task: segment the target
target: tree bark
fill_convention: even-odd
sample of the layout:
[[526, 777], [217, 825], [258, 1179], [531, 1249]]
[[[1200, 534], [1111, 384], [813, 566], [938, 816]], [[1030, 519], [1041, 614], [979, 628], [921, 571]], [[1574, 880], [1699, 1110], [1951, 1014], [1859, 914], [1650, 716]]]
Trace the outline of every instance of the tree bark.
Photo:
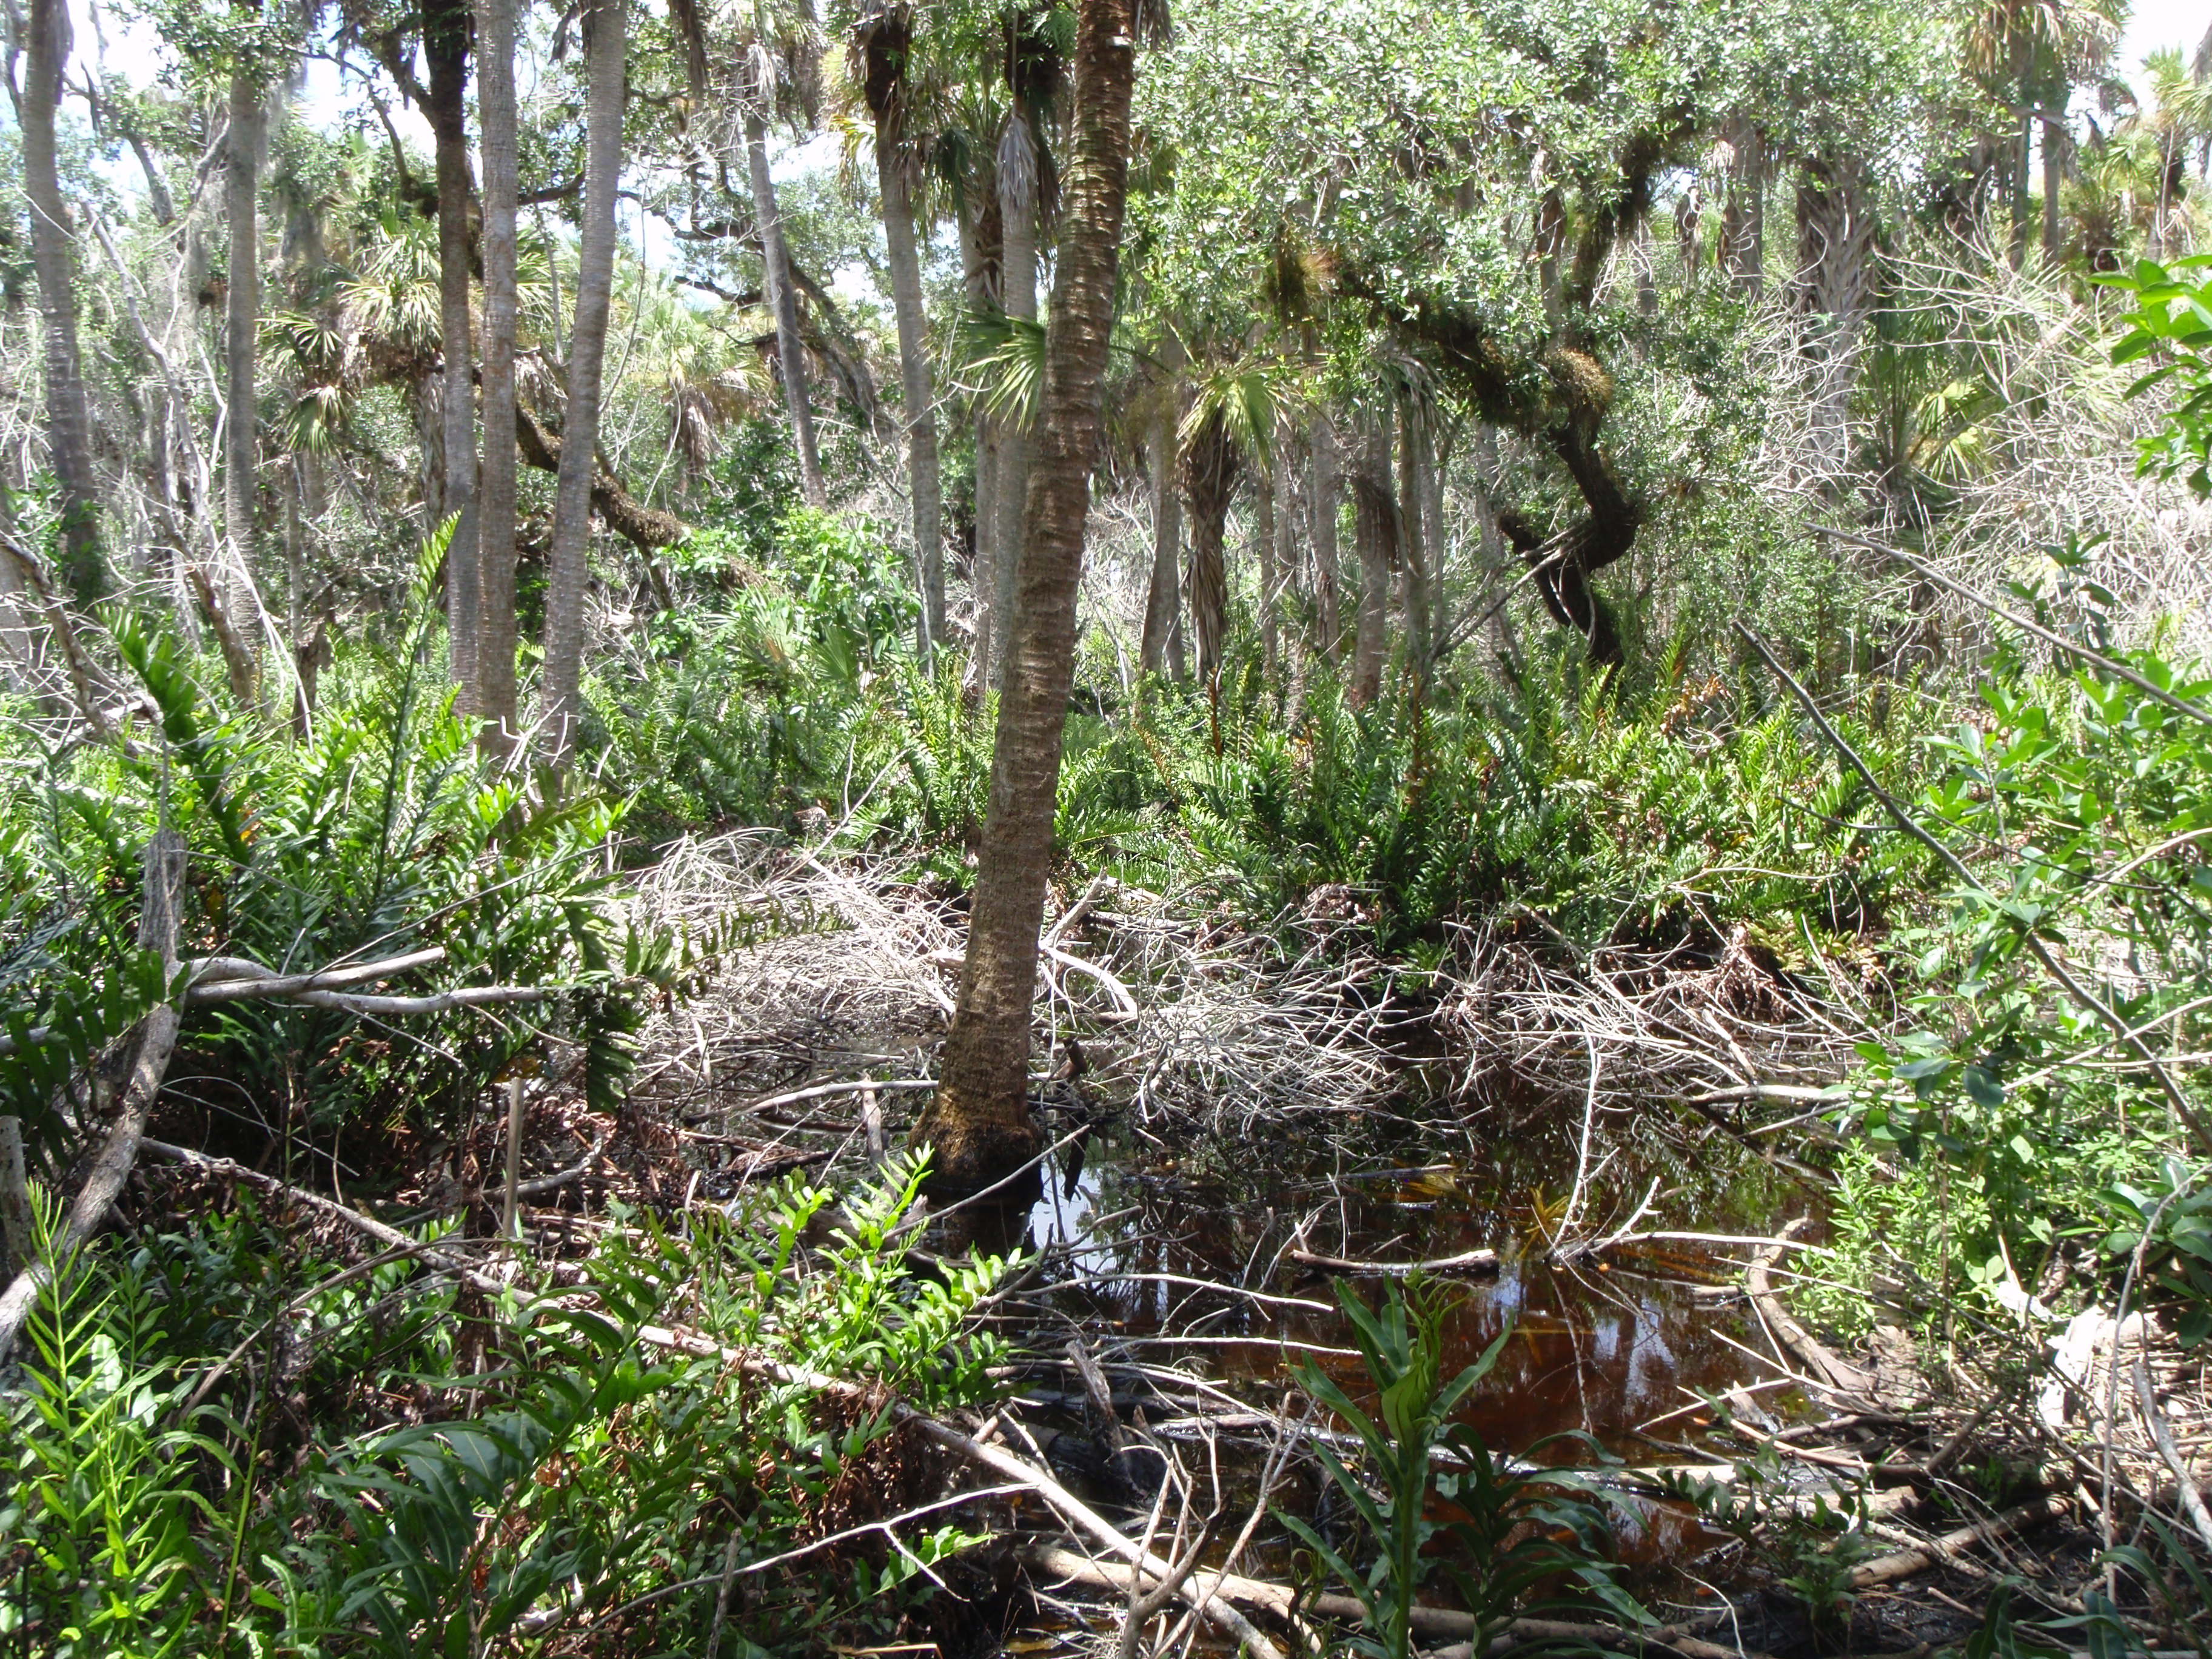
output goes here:
[[472, 191], [467, 142], [465, 95], [470, 27], [470, 0], [429, 0], [422, 10], [422, 40], [428, 76], [428, 115], [435, 137], [443, 381], [441, 407], [445, 512], [456, 519], [446, 559], [450, 667], [464, 714], [477, 706], [477, 659], [482, 617], [471, 331], [469, 210]]
[[1237, 479], [1238, 457], [1220, 414], [1209, 416], [1190, 440], [1182, 461], [1182, 481], [1190, 511], [1190, 553], [1188, 602], [1198, 679], [1210, 697], [1217, 697], [1224, 652], [1227, 603], [1225, 559], [1226, 520]]
[[1326, 412], [1317, 412], [1311, 426], [1312, 481], [1310, 514], [1316, 626], [1322, 655], [1333, 663], [1340, 659], [1342, 644], [1338, 583], [1340, 560], [1338, 520], [1341, 467], [1335, 431]]
[[516, 405], [514, 356], [516, 344], [518, 144], [514, 54], [516, 0], [478, 0], [478, 97], [483, 168], [481, 247], [483, 276], [483, 330], [481, 396], [483, 453], [478, 513], [480, 623], [476, 654], [477, 713], [483, 719], [483, 742], [489, 752], [505, 757], [520, 738], [515, 665], [518, 638], [516, 608]]
[[[994, 657], [1000, 477], [999, 427], [976, 398], [972, 413], [975, 458], [974, 538], [969, 574], [972, 623], [969, 659], [963, 672], [963, 695], [971, 708], [981, 708]], [[997, 304], [1001, 238], [995, 182], [988, 168], [971, 161], [968, 187], [961, 195], [961, 229], [965, 300], [970, 313], [981, 313]]]
[[[1034, 136], [1018, 103], [1003, 133], [997, 154], [997, 185], [1003, 237], [1000, 279], [1003, 309], [1011, 322], [1035, 324], [1038, 313], [1036, 286], [1041, 199]], [[1002, 617], [1011, 611], [1024, 543], [1028, 479], [1033, 459], [1032, 436], [1018, 417], [1000, 422], [998, 485], [999, 520], [994, 571], [995, 610]], [[1012, 632], [1002, 627], [996, 633], [993, 683], [1001, 683]]]
[[580, 714], [583, 603], [588, 580], [591, 499], [594, 475], [602, 375], [617, 237], [616, 207], [624, 99], [626, 0], [586, 0], [586, 174], [568, 373], [568, 398], [550, 542], [544, 638], [544, 710], [548, 766], [556, 774], [564, 772], [573, 756]]
[[226, 527], [234, 566], [224, 582], [223, 605], [237, 626], [243, 654], [231, 656], [234, 692], [249, 706], [259, 702], [260, 640], [258, 599], [253, 583], [256, 513], [258, 501], [257, 362], [259, 289], [258, 204], [259, 152], [265, 120], [262, 88], [252, 76], [240, 71], [231, 77], [227, 191], [229, 242], [226, 299], [224, 493]]
[[[2044, 197], [2042, 224], [2043, 249], [2046, 261], [2055, 267], [2060, 257], [2062, 246], [2061, 204], [2066, 146], [2071, 141], [2063, 123], [2045, 119], [2042, 125], [2042, 165]], [[2058, 92], [2064, 96], [2063, 83]]]
[[953, 1188], [982, 1186], [1033, 1156], [1039, 1136], [1026, 1106], [1031, 1007], [1052, 838], [1062, 735], [1074, 672], [1077, 605], [1091, 470], [1096, 459], [1127, 188], [1136, 26], [1134, 0], [1079, 0], [1069, 158], [1036, 461], [1030, 481], [1024, 550], [1009, 625], [1011, 637], [960, 1001], [945, 1049], [940, 1085], [915, 1133], [933, 1146], [939, 1176]]
[[809, 507], [826, 509], [828, 500], [821, 471], [811, 407], [803, 343], [799, 328], [795, 289], [767, 152], [764, 106], [769, 89], [753, 88], [744, 118], [749, 173], [763, 258], [763, 285], [775, 323], [779, 369], [793, 432], [804, 500]]
[[1254, 541], [1258, 574], [1257, 599], [1261, 643], [1263, 682], [1270, 690], [1279, 687], [1279, 644], [1277, 609], [1279, 580], [1277, 552], [1279, 468], [1272, 465], [1255, 477]]
[[1388, 617], [1393, 547], [1397, 535], [1392, 476], [1390, 434], [1385, 416], [1365, 416], [1362, 464], [1353, 477], [1356, 528], [1355, 538], [1360, 579], [1352, 677], [1346, 695], [1355, 705], [1369, 705], [1379, 696], [1388, 644]]
[[908, 161], [896, 127], [878, 118], [877, 154], [878, 184], [898, 336], [913, 528], [921, 605], [919, 647], [923, 663], [928, 664], [945, 632], [945, 610], [941, 485], [933, 381]]
[[1399, 399], [1399, 425], [1401, 443], [1399, 544], [1405, 575], [1404, 623], [1407, 663], [1417, 684], [1425, 684], [1433, 664], [1431, 568], [1424, 532], [1422, 445], [1424, 423], [1410, 397]]
[[1764, 289], [1764, 203], [1766, 163], [1765, 138], [1748, 118], [1738, 116], [1729, 123], [1728, 136], [1734, 155], [1722, 220], [1719, 254], [1722, 270], [1743, 294], [1754, 301], [1762, 296]]
[[91, 422], [78, 340], [71, 233], [58, 176], [54, 118], [72, 37], [66, 0], [31, 0], [22, 94], [18, 102], [24, 176], [43, 330], [48, 456], [60, 491], [61, 574], [78, 605], [88, 605], [107, 592], [107, 573], [100, 546], [98, 494], [91, 456]]
[[1147, 437], [1153, 520], [1153, 558], [1140, 642], [1140, 671], [1148, 674], [1167, 673], [1178, 681], [1185, 676], [1180, 573], [1182, 534], [1182, 504], [1176, 455], [1176, 406], [1163, 389], [1162, 404], [1151, 422]]

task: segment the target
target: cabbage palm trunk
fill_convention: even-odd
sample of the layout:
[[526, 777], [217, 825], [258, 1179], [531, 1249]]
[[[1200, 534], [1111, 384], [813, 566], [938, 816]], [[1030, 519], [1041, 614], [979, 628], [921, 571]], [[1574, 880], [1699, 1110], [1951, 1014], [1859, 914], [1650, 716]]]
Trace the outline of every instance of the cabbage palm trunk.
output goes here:
[[1057, 780], [1077, 645], [1076, 613], [1091, 472], [1097, 458], [1104, 380], [1127, 191], [1136, 26], [1135, 0], [1080, 0], [1078, 11], [1071, 147], [1037, 443], [1024, 522], [1024, 550], [1007, 624], [1010, 640], [960, 999], [944, 1053], [940, 1085], [915, 1133], [934, 1148], [936, 1168], [948, 1186], [974, 1189], [995, 1180], [1033, 1157], [1039, 1137], [1025, 1101], [1039, 939], [1052, 847]]
[[[1009, 118], [998, 150], [997, 179], [1003, 235], [1001, 285], [1003, 309], [1011, 322], [1035, 324], [1038, 314], [1036, 286], [1041, 197], [1034, 136], [1018, 102]], [[999, 450], [998, 520], [994, 571], [995, 610], [1001, 617], [1010, 613], [1024, 542], [1028, 478], [1033, 458], [1031, 437], [1018, 416], [1000, 422]], [[1010, 631], [1001, 627], [996, 636], [993, 670], [994, 683], [1002, 679]]]
[[469, 0], [428, 0], [423, 10], [422, 39], [429, 79], [428, 116], [434, 135], [443, 372], [441, 404], [444, 512], [456, 519], [446, 556], [451, 671], [464, 712], [476, 708], [481, 602], [468, 213], [471, 192], [466, 128], [465, 93], [470, 27]]
[[548, 765], [557, 775], [573, 758], [580, 714], [583, 603], [587, 583], [592, 487], [597, 447], [601, 385], [617, 239], [616, 195], [622, 160], [627, 0], [586, 0], [586, 167], [572, 331], [567, 368], [568, 395], [550, 550], [544, 636], [544, 709]]
[[31, 0], [23, 88], [18, 105], [25, 185], [42, 323], [49, 460], [61, 495], [62, 574], [79, 605], [89, 604], [107, 591], [107, 575], [99, 536], [98, 497], [91, 457], [91, 424], [78, 341], [72, 235], [58, 180], [54, 118], [71, 38], [66, 0]]
[[478, 0], [478, 97], [483, 165], [482, 249], [484, 313], [481, 389], [483, 453], [478, 514], [481, 625], [476, 654], [477, 713], [484, 720], [483, 744], [495, 755], [507, 756], [518, 738], [516, 574], [516, 416], [514, 353], [516, 345], [518, 144], [514, 57], [516, 0]]

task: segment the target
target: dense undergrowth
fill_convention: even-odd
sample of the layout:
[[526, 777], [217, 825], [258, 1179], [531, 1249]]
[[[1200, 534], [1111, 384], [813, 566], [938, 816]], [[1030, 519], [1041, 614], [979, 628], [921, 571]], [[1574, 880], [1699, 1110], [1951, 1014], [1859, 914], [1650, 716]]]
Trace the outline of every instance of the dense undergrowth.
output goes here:
[[[1610, 946], [1710, 959], [1739, 936], [1809, 985], [1841, 961], [1859, 969], [1862, 1065], [1826, 1109], [1838, 1255], [1804, 1299], [1835, 1328], [2009, 1318], [2023, 1284], [2063, 1307], [2106, 1296], [2128, 1271], [2194, 1341], [2212, 1321], [2212, 1236], [2190, 1163], [2204, 1101], [2179, 1037], [2206, 996], [2212, 733], [2195, 706], [2210, 689], [2144, 650], [2125, 660], [2161, 697], [2095, 664], [2071, 672], [2002, 652], [1961, 714], [1931, 690], [1847, 679], [1820, 688], [1825, 730], [1751, 662], [1633, 691], [1538, 658], [1510, 674], [1355, 708], [1319, 665], [1292, 704], [1249, 677], [1216, 705], [1184, 687], [1091, 674], [1079, 686], [1059, 805], [1060, 884], [1104, 872], [1262, 930], [1337, 888], [1366, 920], [1357, 937], [1393, 968], [1448, 973], [1478, 932], [1504, 933], [1574, 963]], [[638, 1342], [652, 1323], [944, 1406], [985, 1398], [991, 1346], [958, 1333], [1002, 1268], [978, 1261], [942, 1281], [908, 1271], [909, 1172], [847, 1201], [853, 1231], [804, 1273], [792, 1252], [829, 1195], [797, 1188], [678, 1237], [628, 1213], [591, 1258], [587, 1285], [500, 1306], [451, 1274], [385, 1256], [365, 1272], [279, 1231], [247, 1196], [191, 1229], [96, 1243], [37, 1308], [12, 1417], [4, 1530], [18, 1548], [0, 1625], [57, 1654], [198, 1652], [216, 1627], [239, 1653], [482, 1652], [583, 1620], [646, 1651], [744, 1650], [912, 1631], [913, 1580], [967, 1539], [938, 1521], [837, 1552], [830, 1585], [783, 1552], [869, 1522], [928, 1485], [879, 1410]], [[343, 647], [304, 734], [276, 742], [173, 641], [119, 611], [109, 617], [117, 661], [148, 699], [130, 746], [40, 750], [35, 720], [18, 720], [0, 815], [11, 1035], [0, 1079], [39, 1140], [58, 1146], [71, 1076], [170, 988], [132, 943], [143, 848], [167, 824], [191, 850], [180, 955], [246, 957], [284, 970], [441, 948], [423, 985], [527, 984], [552, 1000], [495, 1018], [464, 1009], [399, 1025], [350, 1012], [244, 1003], [190, 1017], [164, 1123], [365, 1200], [480, 1127], [472, 1103], [518, 1069], [568, 1067], [594, 1105], [617, 1105], [638, 1013], [715, 948], [635, 923], [623, 884], [662, 837], [702, 825], [769, 825], [811, 849], [866, 850], [955, 896], [967, 882], [990, 750], [951, 670], [916, 662], [895, 564], [863, 521], [787, 515], [770, 574], [697, 564], [714, 604], [647, 617], [595, 672], [587, 781], [549, 802], [526, 775], [483, 760], [445, 690], [428, 586], [385, 643]], [[2044, 611], [2107, 641], [2070, 589]], [[2096, 987], [2070, 994], [2036, 945]]]

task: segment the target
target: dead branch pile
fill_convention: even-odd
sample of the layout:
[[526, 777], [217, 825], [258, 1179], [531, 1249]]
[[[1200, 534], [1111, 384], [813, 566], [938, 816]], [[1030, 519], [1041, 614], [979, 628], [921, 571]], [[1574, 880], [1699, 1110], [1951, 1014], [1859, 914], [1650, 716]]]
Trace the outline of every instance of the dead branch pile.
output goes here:
[[[758, 1097], [836, 1081], [926, 1079], [955, 1004], [965, 920], [954, 906], [876, 860], [785, 847], [750, 832], [678, 843], [639, 886], [636, 902], [653, 921], [678, 927], [711, 951], [715, 966], [701, 994], [661, 1012], [648, 1025], [637, 1092], [691, 1122], [746, 1109]], [[1158, 895], [1098, 884], [1064, 905], [1043, 939], [1036, 1038], [1042, 1070], [1061, 1066], [1071, 1038], [1079, 1042], [1085, 1095], [1104, 1107], [1228, 1130], [1273, 1113], [1377, 1110], [1391, 1087], [1382, 1046], [1387, 1012], [1358, 994], [1367, 973], [1313, 952], [1285, 964], [1271, 938], [1176, 915]]]
[[1603, 947], [1571, 969], [1529, 947], [1486, 937], [1477, 939], [1458, 986], [1443, 1008], [1441, 1020], [1462, 1060], [1462, 1091], [1472, 1099], [1529, 1096], [1593, 1099], [1615, 1108], [1666, 1098], [1707, 1115], [1764, 1102], [1785, 1108], [1784, 1119], [1802, 1118], [1851, 1062], [1850, 1032], [1863, 1029], [1863, 1012], [1838, 1015], [1831, 1004], [1762, 962], [1740, 928], [1715, 962], [1701, 963], [1686, 954]]

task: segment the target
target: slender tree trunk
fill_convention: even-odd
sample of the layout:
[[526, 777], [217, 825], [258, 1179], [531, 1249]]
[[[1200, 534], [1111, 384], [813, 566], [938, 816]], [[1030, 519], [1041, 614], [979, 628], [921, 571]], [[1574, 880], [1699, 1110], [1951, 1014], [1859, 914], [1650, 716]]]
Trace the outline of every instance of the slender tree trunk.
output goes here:
[[945, 610], [941, 488], [933, 383], [908, 163], [896, 132], [885, 133], [879, 125], [877, 154], [879, 189], [898, 336], [914, 536], [921, 602], [920, 650], [926, 665], [945, 635]]
[[1263, 682], [1272, 691], [1279, 689], [1280, 645], [1277, 615], [1279, 582], [1277, 553], [1279, 466], [1272, 465], [1255, 477], [1254, 540], [1258, 574], [1257, 599], [1261, 642]]
[[934, 1146], [937, 1169], [951, 1186], [974, 1188], [994, 1179], [1032, 1157], [1038, 1136], [1026, 1106], [1031, 1007], [1052, 838], [1062, 735], [1074, 669], [1077, 605], [1091, 470], [1096, 459], [1127, 186], [1136, 27], [1133, 0], [1079, 0], [1071, 145], [1036, 465], [1032, 476], [1023, 559], [1008, 629], [1012, 635], [959, 1004], [945, 1047], [939, 1087], [915, 1134]]
[[224, 453], [224, 495], [227, 532], [234, 567], [222, 597], [227, 617], [240, 639], [239, 649], [228, 653], [234, 692], [248, 705], [259, 702], [258, 603], [252, 600], [256, 510], [258, 501], [257, 362], [259, 289], [258, 205], [259, 151], [264, 118], [262, 88], [251, 76], [237, 73], [231, 80], [227, 191], [229, 236], [225, 347], [227, 410]]
[[1316, 625], [1322, 654], [1333, 664], [1340, 659], [1342, 645], [1338, 582], [1340, 559], [1338, 527], [1341, 467], [1335, 431], [1326, 412], [1317, 412], [1311, 425], [1312, 485], [1310, 509]]
[[429, 81], [428, 116], [435, 138], [443, 380], [441, 407], [445, 512], [456, 517], [446, 563], [450, 667], [465, 714], [479, 706], [477, 666], [482, 612], [478, 530], [468, 213], [471, 192], [466, 127], [465, 93], [470, 27], [470, 0], [429, 0], [423, 11], [422, 36]]
[[596, 456], [601, 382], [617, 239], [616, 191], [622, 163], [627, 0], [586, 0], [586, 170], [573, 327], [568, 367], [568, 396], [550, 551], [544, 640], [544, 709], [550, 769], [564, 772], [573, 756], [580, 714], [584, 599], [588, 580], [591, 492]]
[[1407, 665], [1418, 686], [1426, 683], [1433, 661], [1431, 574], [1428, 550], [1425, 544], [1422, 499], [1423, 470], [1421, 465], [1422, 421], [1410, 398], [1401, 397], [1399, 401], [1400, 459], [1399, 543], [1405, 576], [1404, 623]]
[[812, 507], [825, 508], [828, 500], [820, 467], [809, 395], [803, 343], [799, 334], [795, 290], [768, 157], [764, 116], [757, 102], [766, 98], [768, 90], [760, 88], [744, 118], [750, 178], [763, 257], [764, 288], [775, 318], [780, 374], [793, 426], [805, 501]]
[[[1004, 241], [1001, 267], [1002, 303], [1008, 319], [1034, 325], [1038, 314], [1036, 284], [1040, 199], [1034, 138], [1019, 107], [1008, 119], [998, 151], [997, 179]], [[994, 567], [994, 604], [1001, 617], [1010, 611], [1024, 544], [1024, 520], [1033, 448], [1031, 435], [1018, 420], [1004, 422], [1000, 445], [999, 521]], [[1003, 628], [998, 632], [993, 672], [994, 682], [1002, 680], [1011, 633]]]
[[1363, 464], [1354, 480], [1356, 549], [1361, 574], [1352, 671], [1347, 696], [1356, 705], [1370, 704], [1379, 696], [1388, 644], [1388, 614], [1391, 574], [1391, 550], [1395, 533], [1389, 428], [1384, 416], [1364, 416]]
[[1163, 389], [1160, 406], [1150, 423], [1147, 438], [1152, 508], [1153, 556], [1140, 648], [1140, 669], [1147, 674], [1165, 672], [1179, 681], [1187, 673], [1182, 639], [1180, 569], [1182, 536], [1182, 501], [1177, 475], [1175, 405]]
[[479, 0], [478, 95], [483, 162], [482, 249], [484, 321], [482, 363], [483, 458], [478, 524], [481, 622], [476, 659], [478, 713], [484, 720], [483, 740], [489, 752], [505, 757], [518, 739], [516, 573], [516, 415], [514, 356], [516, 344], [518, 143], [514, 60], [516, 0]]
[[19, 102], [24, 176], [43, 330], [48, 459], [60, 490], [63, 577], [79, 605], [88, 605], [106, 593], [109, 583], [100, 538], [98, 494], [91, 456], [91, 422], [78, 343], [72, 236], [58, 181], [54, 119], [71, 38], [66, 0], [31, 0], [22, 92]]
[[2062, 255], [2061, 203], [2067, 144], [2071, 141], [2063, 123], [2046, 119], [2042, 125], [2043, 217], [2042, 237], [2045, 260], [2055, 267]]

